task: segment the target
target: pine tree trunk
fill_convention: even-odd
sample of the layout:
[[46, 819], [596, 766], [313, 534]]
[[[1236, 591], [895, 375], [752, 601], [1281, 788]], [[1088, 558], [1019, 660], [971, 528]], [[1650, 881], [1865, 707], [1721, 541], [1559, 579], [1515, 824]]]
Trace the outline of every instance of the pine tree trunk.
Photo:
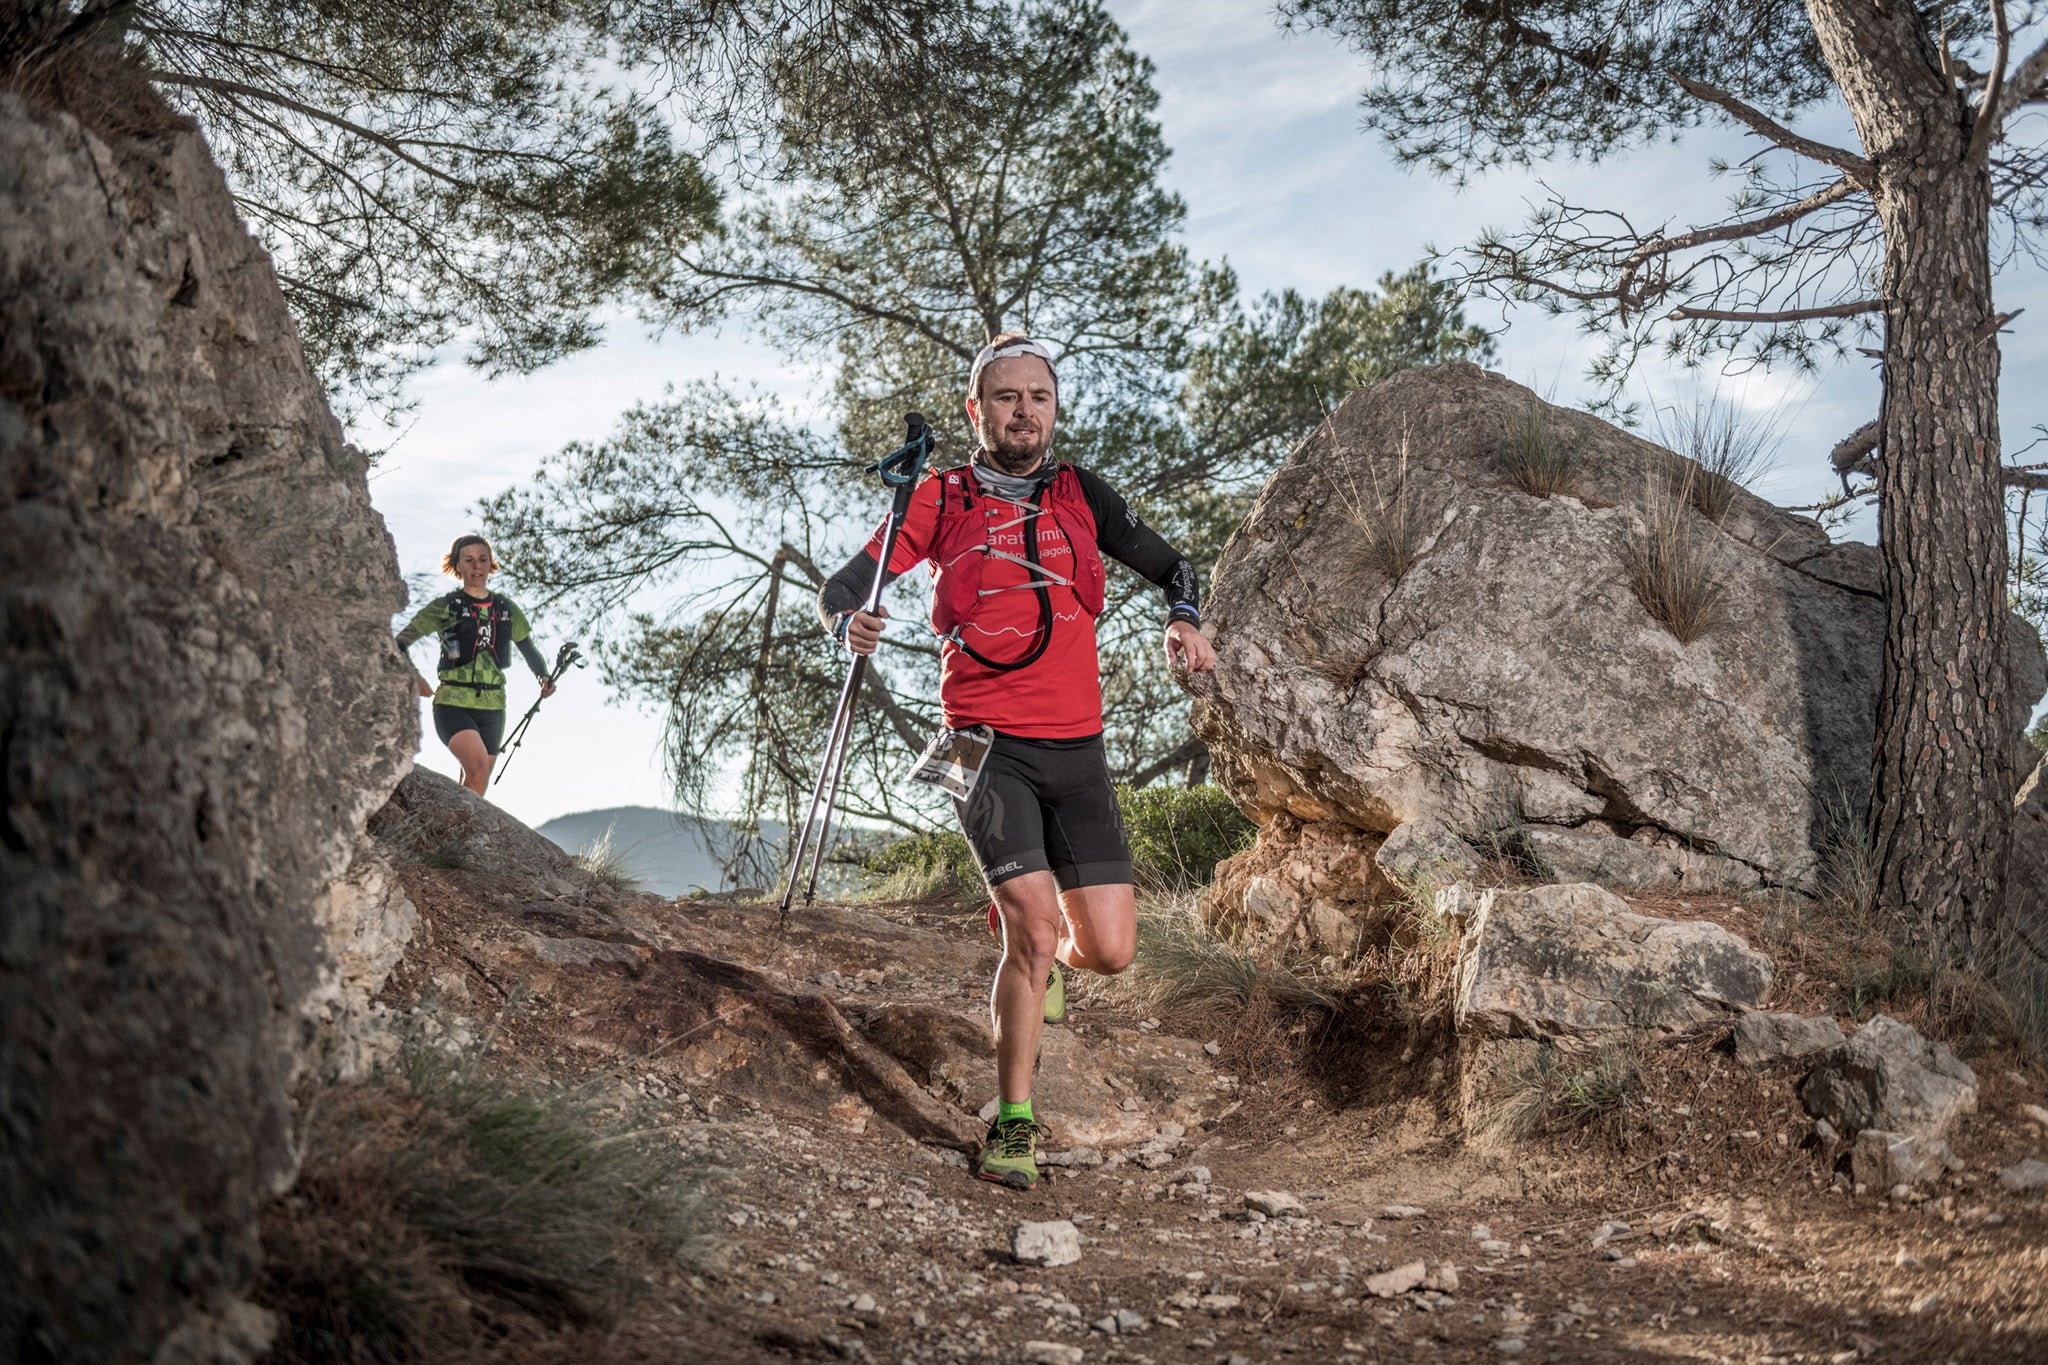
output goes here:
[[1989, 257], [1990, 176], [1983, 159], [1967, 156], [1971, 120], [1911, 7], [1896, 0], [1808, 0], [1812, 22], [1876, 172], [1875, 199], [1884, 235], [1884, 383], [1879, 471], [1879, 537], [1887, 611], [1870, 814], [1880, 904], [1919, 915], [1936, 950], [1968, 961], [1986, 950], [2002, 927], [2015, 783], [2005, 589], [2008, 559], [1997, 406], [2000, 367]]

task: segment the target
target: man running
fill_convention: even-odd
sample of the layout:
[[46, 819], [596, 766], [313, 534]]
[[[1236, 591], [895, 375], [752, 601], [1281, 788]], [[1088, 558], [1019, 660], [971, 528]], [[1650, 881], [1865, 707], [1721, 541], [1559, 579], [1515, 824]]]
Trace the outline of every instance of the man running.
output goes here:
[[[967, 798], [955, 797], [956, 812], [992, 893], [991, 928], [999, 926], [1004, 952], [991, 993], [1000, 1107], [976, 1166], [978, 1177], [1025, 1190], [1037, 1184], [1036, 1148], [1042, 1132], [1031, 1106], [1032, 1075], [1042, 1025], [1064, 1017], [1066, 996], [1058, 965], [1112, 975], [1128, 967], [1136, 944], [1131, 858], [1105, 759], [1095, 618], [1103, 610], [1106, 554], [1160, 587], [1167, 607], [1164, 646], [1169, 667], [1213, 669], [1215, 652], [1201, 632], [1194, 569], [1098, 476], [1049, 457], [1059, 400], [1051, 352], [1020, 333], [994, 339], [973, 362], [965, 407], [980, 445], [967, 467], [932, 472], [916, 489], [888, 567], [891, 579], [929, 558], [935, 574], [933, 628], [942, 637], [940, 700], [947, 731], [994, 731]], [[820, 590], [819, 607], [827, 626], [856, 654], [875, 651], [887, 614], [861, 611], [877, 567], [880, 532]], [[955, 752], [980, 754], [971, 741]]]

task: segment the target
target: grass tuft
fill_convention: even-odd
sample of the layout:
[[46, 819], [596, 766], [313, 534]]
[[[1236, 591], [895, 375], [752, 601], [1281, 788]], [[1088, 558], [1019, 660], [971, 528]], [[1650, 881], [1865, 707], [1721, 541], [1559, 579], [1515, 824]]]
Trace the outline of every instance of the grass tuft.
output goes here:
[[644, 885], [643, 879], [631, 870], [629, 851], [618, 847], [615, 842], [615, 824], [608, 825], [602, 836], [571, 857], [571, 861], [605, 885], [615, 890], [626, 892], [637, 891]]
[[1546, 1040], [1529, 1048], [1527, 1060], [1495, 1077], [1485, 1101], [1484, 1114], [1472, 1136], [1481, 1150], [1502, 1150], [1553, 1133], [1602, 1129], [1622, 1137], [1644, 1096], [1646, 1080], [1642, 1059], [1633, 1041], [1611, 1043], [1584, 1055], [1568, 1053]]
[[1720, 522], [1731, 508], [1737, 491], [1770, 470], [1783, 438], [1774, 417], [1752, 418], [1725, 402], [1698, 400], [1691, 409], [1657, 408], [1655, 420], [1659, 443], [1691, 462], [1697, 473], [1686, 492], [1693, 508], [1712, 521]]
[[1525, 493], [1540, 497], [1572, 492], [1577, 480], [1579, 462], [1577, 448], [1555, 432], [1550, 414], [1544, 406], [1532, 404], [1519, 415], [1510, 427], [1501, 458], [1503, 473], [1511, 484]]
[[258, 1299], [284, 1319], [275, 1359], [286, 1363], [482, 1359], [505, 1338], [529, 1339], [565, 1328], [610, 1323], [651, 1272], [678, 1263], [695, 1239], [705, 1203], [702, 1168], [659, 1126], [632, 1127], [579, 1092], [517, 1085], [482, 1071], [476, 1054], [454, 1057], [414, 1044], [397, 1074], [370, 1084], [333, 1087], [312, 1100], [301, 1138], [304, 1163], [295, 1189], [265, 1214], [266, 1269]]
[[1728, 579], [1733, 566], [1715, 531], [1698, 517], [1692, 506], [1698, 470], [1688, 462], [1681, 476], [1663, 479], [1651, 476], [1643, 510], [1643, 530], [1632, 540], [1627, 565], [1632, 588], [1646, 610], [1682, 644], [1697, 640], [1726, 621]]
[[1335, 490], [1344, 507], [1347, 521], [1360, 535], [1360, 563], [1389, 583], [1398, 581], [1421, 556], [1428, 523], [1408, 480], [1408, 458], [1405, 446], [1392, 477], [1383, 481], [1377, 461], [1366, 462], [1371, 487], [1365, 490], [1352, 481]]
[[1277, 1013], [1295, 1019], [1326, 1020], [1340, 1008], [1336, 997], [1285, 967], [1261, 963], [1248, 946], [1215, 935], [1203, 921], [1195, 894], [1146, 898], [1139, 911], [1137, 952], [1133, 967], [1123, 975], [1105, 980], [1100, 988], [1132, 1002], [1191, 1022], [1240, 1021], [1254, 1015]]

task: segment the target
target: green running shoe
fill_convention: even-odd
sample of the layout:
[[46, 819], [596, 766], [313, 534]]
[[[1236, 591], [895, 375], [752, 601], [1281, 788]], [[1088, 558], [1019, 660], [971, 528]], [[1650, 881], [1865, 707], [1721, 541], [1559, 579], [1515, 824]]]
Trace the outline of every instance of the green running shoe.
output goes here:
[[1034, 1189], [1040, 1178], [1035, 1158], [1036, 1147], [1041, 1137], [1049, 1136], [1049, 1130], [1032, 1119], [1019, 1118], [991, 1123], [975, 1169], [978, 1178], [1022, 1190]]
[[1063, 1020], [1067, 1011], [1067, 1003], [1062, 971], [1056, 961], [1051, 969], [1045, 992], [1043, 1018], [1047, 1024], [1058, 1023]]

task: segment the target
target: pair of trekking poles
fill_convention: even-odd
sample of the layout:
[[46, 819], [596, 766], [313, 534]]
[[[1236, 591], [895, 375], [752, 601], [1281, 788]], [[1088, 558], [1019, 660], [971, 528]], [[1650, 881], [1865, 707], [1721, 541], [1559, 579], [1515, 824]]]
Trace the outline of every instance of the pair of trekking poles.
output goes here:
[[[806, 817], [793, 848], [778, 915], [786, 922], [802, 874], [804, 905], [812, 905], [829, 840], [831, 824], [850, 747], [853, 714], [871, 656], [855, 653], [849, 666], [828, 729], [828, 741], [810, 797]], [[894, 494], [884, 525], [875, 576], [861, 611], [871, 615], [877, 613], [889, 562], [916, 486], [936, 445], [926, 418], [915, 412], [906, 415], [907, 439], [901, 448], [863, 471], [876, 474]], [[808, 874], [803, 874], [807, 853], [809, 858]]]

